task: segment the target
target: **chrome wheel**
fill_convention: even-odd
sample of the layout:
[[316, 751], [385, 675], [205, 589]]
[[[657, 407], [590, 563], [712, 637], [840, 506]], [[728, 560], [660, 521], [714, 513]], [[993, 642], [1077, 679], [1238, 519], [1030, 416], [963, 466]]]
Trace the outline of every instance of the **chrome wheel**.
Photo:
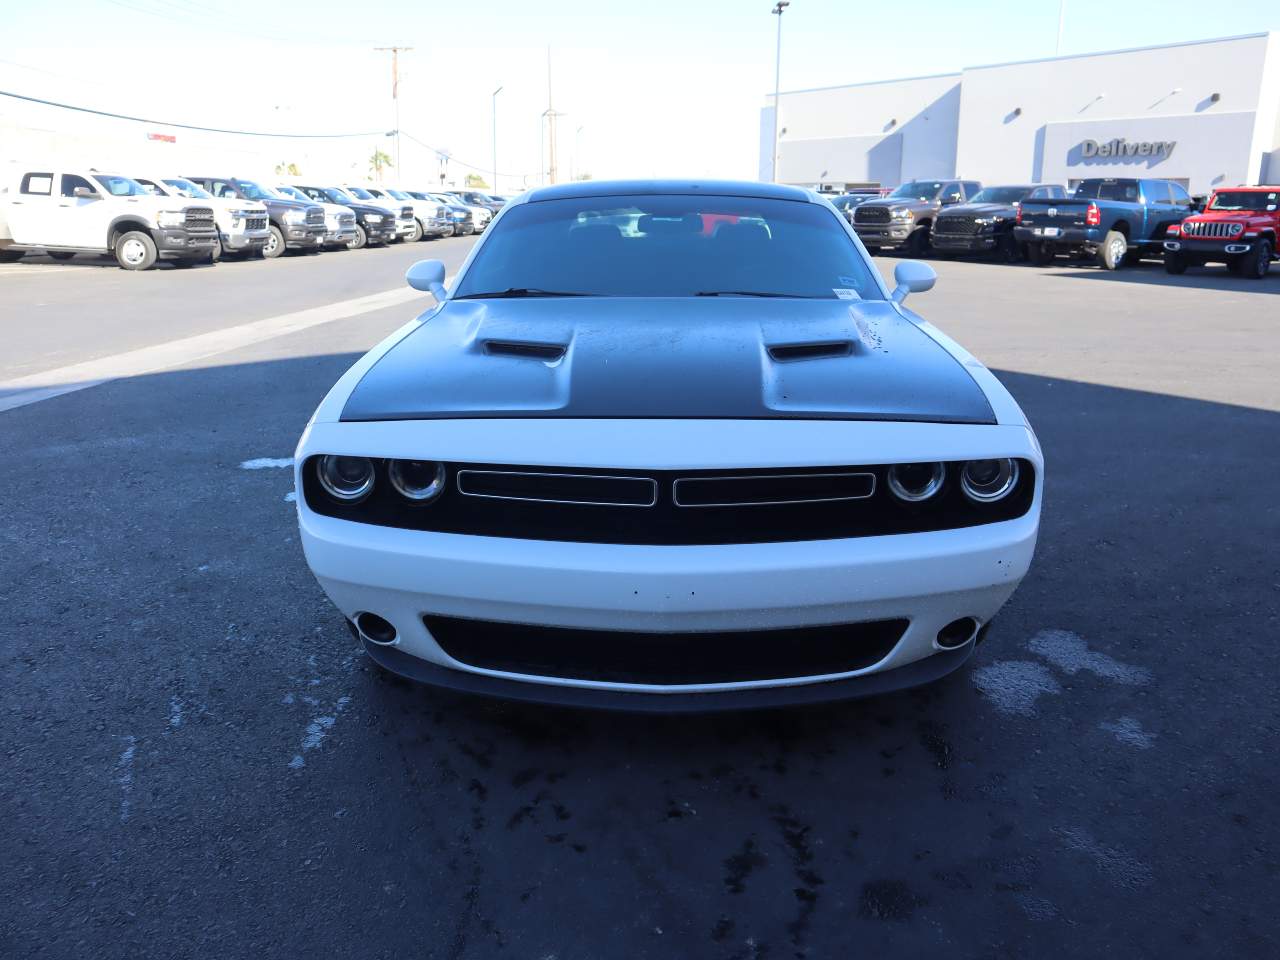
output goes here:
[[146, 246], [142, 241], [134, 237], [129, 237], [122, 244], [120, 250], [120, 256], [129, 266], [136, 266], [142, 264], [147, 259], [148, 253]]
[[276, 233], [273, 230], [269, 235], [263, 248], [264, 255], [268, 257], [272, 257], [276, 254], [279, 244]]
[[1118, 263], [1124, 256], [1128, 247], [1122, 237], [1117, 237], [1111, 241], [1110, 248], [1110, 255], [1113, 261]]

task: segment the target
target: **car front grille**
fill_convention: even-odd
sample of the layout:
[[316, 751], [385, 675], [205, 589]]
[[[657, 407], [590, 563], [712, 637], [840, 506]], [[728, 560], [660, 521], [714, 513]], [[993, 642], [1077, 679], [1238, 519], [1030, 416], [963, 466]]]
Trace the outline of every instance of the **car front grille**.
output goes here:
[[1019, 517], [1030, 508], [1035, 486], [1034, 467], [1020, 460], [1018, 487], [1000, 502], [978, 504], [966, 498], [959, 486], [960, 463], [948, 463], [941, 493], [924, 503], [906, 503], [893, 496], [887, 485], [887, 465], [691, 471], [644, 471], [457, 463], [446, 463], [445, 492], [428, 504], [408, 502], [391, 487], [386, 463], [377, 460], [375, 486], [367, 498], [355, 504], [337, 502], [322, 491], [313, 456], [302, 470], [305, 501], [315, 513], [382, 526], [446, 533], [549, 541], [661, 545], [731, 544], [800, 541], [887, 535], [966, 527]]
[[252, 217], [246, 218], [245, 223], [246, 230], [266, 230], [268, 223], [268, 217], [265, 215], [256, 215]]
[[410, 220], [414, 220], [414, 209], [410, 206], [405, 206], [401, 208], [400, 215], [400, 219]]
[[214, 211], [208, 208], [191, 207], [186, 210], [184, 221], [184, 226], [188, 229], [195, 229], [199, 230], [212, 228], [214, 223]]
[[306, 213], [306, 224], [309, 226], [318, 226], [323, 227], [325, 224], [325, 214], [323, 208], [314, 207], [308, 209]]
[[854, 224], [886, 224], [890, 222], [890, 209], [885, 206], [864, 204], [854, 208]]
[[976, 218], [972, 216], [951, 216], [943, 218], [939, 218], [935, 221], [934, 230], [936, 234], [954, 236], [972, 236], [980, 232], [981, 225], [977, 223]]
[[1243, 224], [1220, 221], [1204, 221], [1188, 220], [1183, 223], [1182, 231], [1185, 236], [1204, 238], [1223, 238], [1237, 236], [1243, 232]]
[[523, 675], [602, 682], [660, 685], [713, 684], [835, 675], [871, 667], [887, 657], [906, 631], [908, 620], [895, 619], [812, 627], [736, 632], [685, 632], [675, 633], [584, 630], [426, 615], [422, 621], [438, 644], [454, 660], [473, 667]]
[[345, 226], [354, 225], [356, 218], [354, 212], [344, 212], [338, 214], [336, 219], [339, 224]]

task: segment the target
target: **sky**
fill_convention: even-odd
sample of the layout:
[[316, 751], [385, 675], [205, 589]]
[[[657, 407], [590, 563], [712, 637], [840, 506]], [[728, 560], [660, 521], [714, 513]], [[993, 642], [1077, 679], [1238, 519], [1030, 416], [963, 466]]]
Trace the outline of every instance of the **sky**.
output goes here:
[[[394, 176], [409, 188], [439, 175], [438, 150], [450, 154], [449, 179], [475, 167], [488, 179], [493, 163], [495, 89], [499, 185], [508, 190], [534, 183], [547, 165], [548, 49], [557, 126], [557, 177], [757, 176], [760, 108], [773, 90], [777, 17], [770, 15], [772, 0], [694, 0], [667, 6], [633, 0], [476, 0], [451, 4], [420, 0], [60, 0], [55, 9], [26, 0], [0, 0], [0, 90], [121, 113], [199, 125], [285, 133], [366, 132], [372, 136], [324, 141], [252, 139], [243, 155], [248, 166], [274, 159], [365, 180], [368, 157], [378, 148], [395, 157], [394, 140], [378, 134], [395, 128], [390, 55], [372, 49], [395, 44], [414, 48], [400, 56], [401, 159]], [[793, 0], [783, 19], [781, 78], [783, 91], [952, 71], [968, 66], [1053, 56], [1058, 28], [1059, 0], [919, 0], [911, 5], [873, 0]], [[1237, 0], [1216, 10], [1201, 0], [1066, 0], [1061, 53], [1071, 54], [1280, 29], [1280, 4], [1273, 0]], [[80, 115], [44, 109], [40, 124], [60, 130], [88, 122]], [[33, 115], [0, 96], [0, 118]], [[225, 136], [195, 142], [230, 146]]]

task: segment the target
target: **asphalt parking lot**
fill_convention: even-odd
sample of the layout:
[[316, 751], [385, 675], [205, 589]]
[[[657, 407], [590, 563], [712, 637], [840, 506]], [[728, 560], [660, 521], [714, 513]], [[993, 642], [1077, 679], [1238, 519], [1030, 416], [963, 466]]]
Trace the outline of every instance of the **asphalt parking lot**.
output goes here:
[[[1280, 276], [1253, 283], [1212, 269], [1169, 278], [1157, 264], [1113, 273], [1061, 263], [1053, 269], [938, 261], [939, 286], [910, 303], [995, 369], [1030, 415], [1047, 454], [1046, 499], [1037, 562], [967, 669], [928, 689], [816, 709], [691, 717], [621, 716], [475, 700], [386, 678], [370, 666], [309, 574], [298, 545], [287, 458], [318, 399], [358, 355], [413, 314], [418, 295], [398, 292], [406, 265], [432, 255], [458, 266], [470, 240], [136, 274], [77, 260], [0, 265], [0, 513], [5, 789], [0, 800], [0, 955], [11, 957], [289, 957], [592, 958], [1280, 956], [1280, 780], [1276, 764], [1280, 661]], [[109, 382], [27, 404], [45, 383]]]

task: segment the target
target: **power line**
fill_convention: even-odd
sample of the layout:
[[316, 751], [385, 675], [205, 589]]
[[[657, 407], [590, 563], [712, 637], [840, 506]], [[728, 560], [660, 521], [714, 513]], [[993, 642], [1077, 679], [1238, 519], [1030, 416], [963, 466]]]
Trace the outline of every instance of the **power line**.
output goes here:
[[[462, 161], [445, 151], [434, 147], [413, 136], [408, 132], [404, 132], [403, 136], [418, 145], [440, 156], [446, 156], [448, 160], [468, 169], [480, 172], [495, 172], [489, 167], [484, 167]], [[524, 177], [525, 173], [510, 173], [504, 172], [500, 174], [495, 173], [495, 180], [498, 175], [505, 177]]]
[[246, 136], [292, 139], [338, 139], [383, 136], [387, 135], [387, 131], [340, 133], [287, 133], [252, 131], [207, 127], [125, 115], [52, 101], [1, 90], [0, 95], [11, 98], [53, 107], [105, 117], [190, 130]]

